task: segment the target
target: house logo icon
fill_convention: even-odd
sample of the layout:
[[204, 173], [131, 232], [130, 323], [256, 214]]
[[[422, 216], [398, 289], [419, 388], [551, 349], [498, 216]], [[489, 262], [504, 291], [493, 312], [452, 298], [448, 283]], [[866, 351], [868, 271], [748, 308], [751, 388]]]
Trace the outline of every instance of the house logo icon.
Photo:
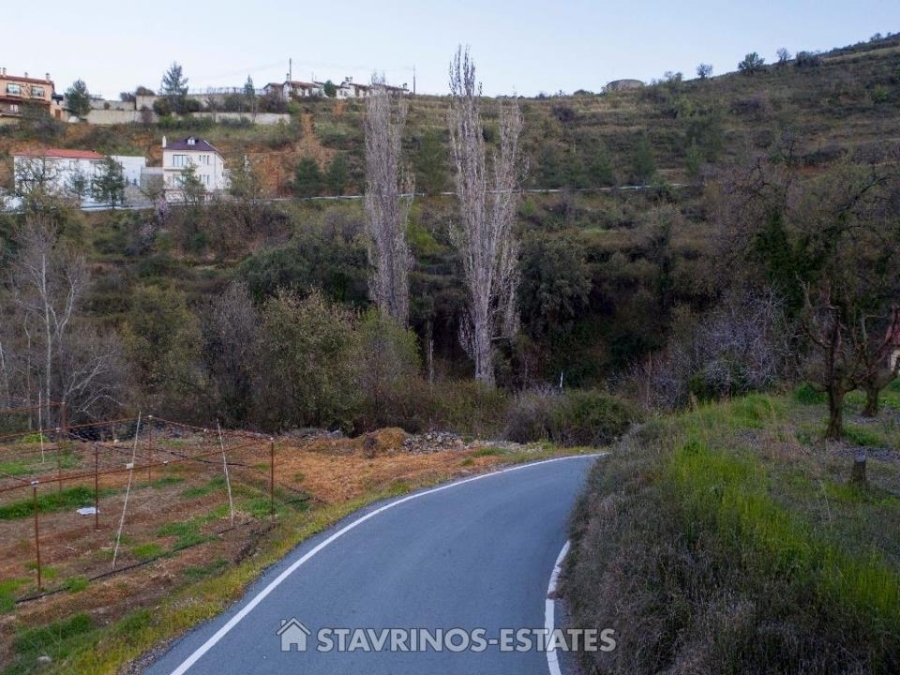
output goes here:
[[281, 620], [281, 626], [275, 634], [281, 639], [281, 652], [291, 652], [293, 647], [299, 652], [304, 652], [307, 648], [307, 638], [311, 635], [311, 631], [294, 618], [288, 620]]

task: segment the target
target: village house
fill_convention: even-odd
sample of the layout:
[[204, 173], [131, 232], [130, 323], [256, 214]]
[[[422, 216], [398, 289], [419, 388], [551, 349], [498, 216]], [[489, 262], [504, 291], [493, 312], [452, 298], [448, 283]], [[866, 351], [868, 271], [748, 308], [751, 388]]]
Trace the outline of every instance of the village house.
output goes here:
[[5, 67], [0, 67], [0, 124], [17, 121], [29, 107], [35, 108], [44, 112], [54, 119], [63, 119], [63, 110], [60, 104], [63, 98], [55, 93], [55, 86], [48, 72], [44, 79], [29, 77], [27, 72], [22, 76], [8, 75]]
[[[13, 168], [16, 195], [25, 196], [39, 189], [46, 195], [77, 200], [83, 207], [99, 205], [94, 195], [94, 181], [102, 175], [105, 156], [94, 151], [50, 148], [17, 152], [13, 154]], [[137, 185], [146, 162], [145, 157], [133, 156], [111, 156], [121, 167], [126, 184]]]
[[283, 96], [285, 100], [289, 99], [293, 96], [301, 98], [312, 98], [324, 96], [324, 85], [318, 83], [298, 81], [286, 81], [283, 85]]
[[[326, 82], [309, 82], [288, 80], [283, 83], [274, 82], [266, 84], [263, 90], [267, 96], [275, 94], [286, 100], [294, 98], [310, 98], [325, 97]], [[364, 98], [371, 94], [373, 89], [372, 85], [355, 83], [351, 77], [347, 77], [339, 84], [335, 84], [335, 98], [342, 99]], [[409, 91], [405, 86], [399, 87], [387, 85], [382, 85], [388, 92], [403, 95], [408, 95]]]
[[227, 187], [227, 177], [224, 165], [224, 158], [218, 150], [206, 141], [194, 136], [190, 136], [182, 140], [168, 143], [164, 136], [162, 142], [163, 160], [162, 165], [164, 186], [167, 200], [182, 201], [189, 197], [184, 190], [187, 175], [193, 173], [206, 195], [224, 191]]

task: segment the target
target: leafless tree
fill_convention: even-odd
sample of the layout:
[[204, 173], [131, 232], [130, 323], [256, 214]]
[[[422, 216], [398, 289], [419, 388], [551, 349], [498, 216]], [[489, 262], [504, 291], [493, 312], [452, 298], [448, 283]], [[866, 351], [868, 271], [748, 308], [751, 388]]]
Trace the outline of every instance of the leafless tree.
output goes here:
[[252, 303], [246, 284], [234, 282], [219, 296], [212, 301], [201, 317], [201, 328], [203, 336], [203, 356], [208, 373], [217, 413], [227, 426], [237, 426], [248, 423], [251, 417], [253, 402], [253, 383], [257, 361], [257, 349], [259, 337], [259, 316]]
[[366, 168], [366, 191], [365, 195], [366, 229], [369, 236], [369, 256], [373, 269], [370, 281], [370, 293], [381, 311], [404, 327], [408, 324], [409, 304], [408, 272], [411, 266], [411, 258], [406, 239], [407, 218], [412, 199], [412, 184], [410, 176], [405, 176], [401, 166], [401, 142], [407, 114], [407, 105], [400, 97], [390, 93], [379, 78], [373, 76], [371, 93], [366, 102], [365, 128]]
[[[11, 265], [8, 288], [13, 303], [4, 307], [4, 370], [15, 370], [16, 387], [26, 400], [65, 403], [73, 414], [91, 414], [118, 404], [124, 370], [120, 344], [116, 336], [102, 334], [79, 319], [76, 306], [88, 283], [87, 268], [83, 258], [73, 254], [60, 245], [55, 227], [49, 219], [31, 215], [26, 221], [18, 236], [19, 250]], [[7, 366], [10, 360], [15, 360], [16, 367]], [[37, 387], [39, 396], [34, 396], [33, 386]], [[5, 377], [8, 388], [14, 388]]]
[[492, 153], [490, 167], [487, 161], [480, 110], [481, 88], [475, 77], [475, 65], [467, 51], [459, 47], [450, 67], [451, 104], [449, 117], [451, 154], [456, 170], [456, 191], [460, 209], [459, 220], [451, 229], [451, 237], [460, 254], [468, 293], [468, 308], [461, 325], [460, 336], [463, 347], [475, 362], [476, 379], [490, 385], [495, 383], [493, 344], [496, 339], [513, 336], [517, 330], [516, 288], [518, 284], [518, 248], [513, 229], [519, 182], [524, 168], [519, 149], [519, 138], [524, 122], [515, 99], [501, 105], [499, 115], [499, 150]]

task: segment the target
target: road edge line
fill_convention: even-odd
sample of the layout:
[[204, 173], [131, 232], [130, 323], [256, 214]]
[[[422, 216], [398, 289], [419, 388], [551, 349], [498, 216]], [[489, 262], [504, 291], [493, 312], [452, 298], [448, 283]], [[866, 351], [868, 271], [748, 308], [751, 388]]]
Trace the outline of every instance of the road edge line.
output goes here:
[[548, 645], [545, 652], [550, 675], [562, 675], [556, 650], [555, 640], [553, 638], [555, 627], [555, 600], [558, 578], [561, 572], [562, 564], [570, 548], [570, 541], [567, 540], [558, 554], [549, 580], [545, 602], [545, 629], [548, 641]]

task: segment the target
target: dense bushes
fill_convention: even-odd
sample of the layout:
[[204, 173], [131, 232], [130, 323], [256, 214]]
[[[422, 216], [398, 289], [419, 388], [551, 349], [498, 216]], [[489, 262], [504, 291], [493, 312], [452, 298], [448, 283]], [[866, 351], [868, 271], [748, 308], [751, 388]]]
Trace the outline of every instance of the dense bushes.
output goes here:
[[623, 434], [638, 418], [637, 411], [621, 400], [595, 390], [572, 390], [563, 394], [551, 389], [539, 389], [519, 394], [511, 403], [507, 417], [506, 437], [510, 440], [522, 443], [546, 440], [565, 446], [600, 446], [608, 444]]

